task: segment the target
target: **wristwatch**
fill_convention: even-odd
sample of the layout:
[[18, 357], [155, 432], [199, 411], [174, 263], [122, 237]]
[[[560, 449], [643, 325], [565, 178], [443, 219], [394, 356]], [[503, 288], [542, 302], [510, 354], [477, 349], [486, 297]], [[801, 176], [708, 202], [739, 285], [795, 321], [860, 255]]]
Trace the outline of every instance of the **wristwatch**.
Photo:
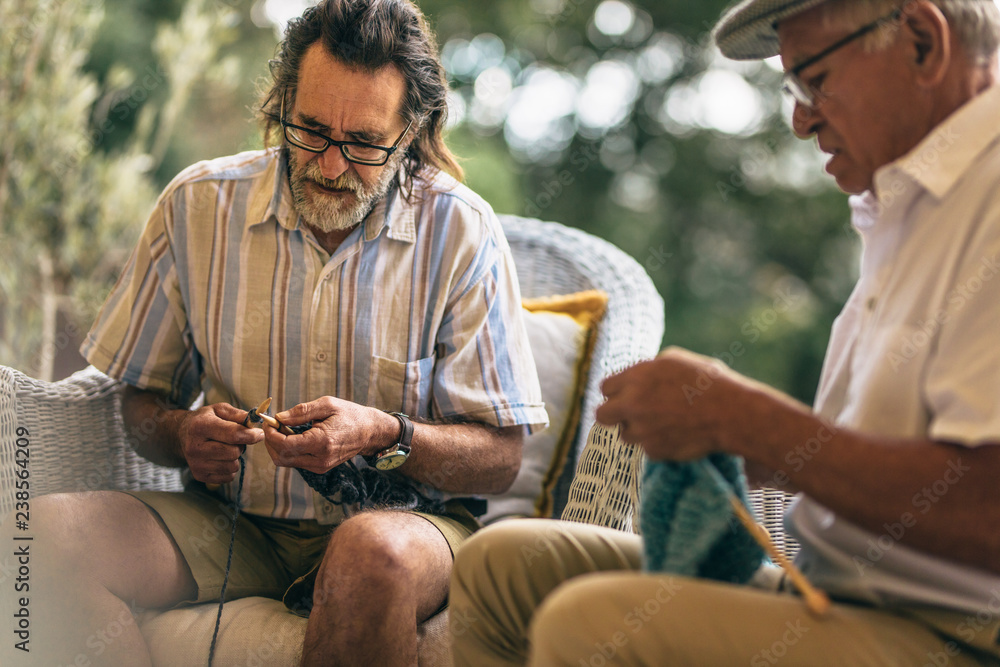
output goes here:
[[401, 428], [399, 437], [395, 443], [375, 455], [375, 468], [385, 471], [395, 469], [404, 463], [408, 458], [411, 448], [411, 443], [413, 432], [413, 425], [410, 419], [404, 414], [396, 412], [389, 412], [399, 421]]

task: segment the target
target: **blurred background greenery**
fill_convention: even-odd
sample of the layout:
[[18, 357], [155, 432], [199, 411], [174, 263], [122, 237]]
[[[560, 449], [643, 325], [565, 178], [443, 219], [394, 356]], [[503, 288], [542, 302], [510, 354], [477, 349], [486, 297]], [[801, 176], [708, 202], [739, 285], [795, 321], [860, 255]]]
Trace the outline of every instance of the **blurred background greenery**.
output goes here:
[[[811, 402], [831, 321], [848, 294], [856, 273], [858, 243], [849, 227], [846, 200], [824, 173], [815, 145], [795, 139], [789, 129], [790, 105], [779, 96], [780, 68], [775, 62], [735, 63], [722, 59], [707, 37], [726, 0], [497, 0], [475, 3], [447, 0], [423, 0], [419, 3], [436, 30], [452, 86], [449, 142], [463, 160], [469, 184], [502, 212], [556, 220], [606, 238], [643, 263], [666, 301], [665, 341], [718, 357], [739, 370]], [[260, 147], [261, 137], [254, 119], [255, 98], [285, 21], [308, 5], [297, 0], [54, 0], [0, 0], [0, 249], [0, 362], [39, 377], [62, 377], [85, 364], [75, 349], [122, 265], [160, 189], [179, 171], [195, 161]]]

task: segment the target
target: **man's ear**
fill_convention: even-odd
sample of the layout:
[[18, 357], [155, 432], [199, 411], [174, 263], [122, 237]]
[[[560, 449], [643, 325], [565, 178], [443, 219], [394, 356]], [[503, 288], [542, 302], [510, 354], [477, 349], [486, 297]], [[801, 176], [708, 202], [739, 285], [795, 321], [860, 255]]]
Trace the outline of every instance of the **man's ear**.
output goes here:
[[928, 1], [918, 0], [904, 9], [902, 32], [901, 38], [909, 40], [908, 47], [912, 58], [912, 67], [916, 74], [918, 81], [927, 86], [937, 85], [946, 77], [952, 56], [952, 35], [947, 21], [938, 7]]

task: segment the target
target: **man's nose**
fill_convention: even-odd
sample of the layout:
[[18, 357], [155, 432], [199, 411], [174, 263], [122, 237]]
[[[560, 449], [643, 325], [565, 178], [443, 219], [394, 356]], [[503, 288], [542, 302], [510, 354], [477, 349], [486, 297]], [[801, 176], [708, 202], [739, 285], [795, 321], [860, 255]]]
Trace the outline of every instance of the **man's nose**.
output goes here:
[[349, 169], [350, 164], [344, 156], [340, 148], [335, 146], [329, 146], [324, 152], [318, 155], [317, 160], [320, 171], [324, 178], [332, 181], [344, 173]]
[[809, 137], [816, 132], [820, 119], [817, 109], [805, 105], [796, 101], [793, 111], [792, 118], [792, 128], [794, 133], [800, 138], [804, 139]]

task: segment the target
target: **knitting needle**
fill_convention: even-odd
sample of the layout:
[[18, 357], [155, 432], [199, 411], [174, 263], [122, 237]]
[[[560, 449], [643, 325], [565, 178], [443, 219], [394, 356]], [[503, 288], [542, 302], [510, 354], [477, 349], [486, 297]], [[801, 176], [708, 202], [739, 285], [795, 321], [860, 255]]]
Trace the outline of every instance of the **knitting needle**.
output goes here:
[[292, 435], [295, 433], [289, 427], [283, 424], [276, 419], [266, 414], [259, 414], [258, 416], [266, 423], [283, 434], [288, 435]]
[[767, 530], [762, 526], [751, 516], [738, 497], [729, 492], [729, 501], [737, 517], [758, 543], [779, 566], [783, 568], [803, 597], [807, 608], [817, 616], [825, 616], [829, 609], [830, 603], [829, 599], [824, 592], [815, 588], [795, 565], [774, 545]]
[[268, 397], [257, 407], [248, 412], [248, 413], [241, 425], [249, 428], [249, 424], [256, 424], [263, 421], [264, 413], [270, 405], [272, 398]]
[[[248, 413], [247, 417], [244, 421], [242, 425], [247, 426], [247, 422], [255, 423], [254, 415], [262, 418], [267, 416], [262, 414], [262, 413], [267, 410], [271, 402], [271, 397], [268, 397], [256, 408]], [[222, 484], [211, 483], [206, 484], [206, 488], [213, 491], [220, 488]]]
[[265, 413], [271, 402], [271, 398], [269, 397], [255, 409], [252, 421], [266, 423], [284, 435], [292, 435], [296, 433], [289, 427], [283, 424], [276, 419], [266, 414]]
[[831, 605], [826, 593], [815, 588], [795, 565], [773, 543], [767, 530], [754, 519], [742, 502], [732, 491], [729, 485], [718, 470], [706, 460], [702, 462], [716, 482], [726, 493], [732, 508], [737, 517], [750, 534], [769, 556], [774, 561], [785, 571], [803, 597], [807, 608], [817, 616], [825, 616]]

